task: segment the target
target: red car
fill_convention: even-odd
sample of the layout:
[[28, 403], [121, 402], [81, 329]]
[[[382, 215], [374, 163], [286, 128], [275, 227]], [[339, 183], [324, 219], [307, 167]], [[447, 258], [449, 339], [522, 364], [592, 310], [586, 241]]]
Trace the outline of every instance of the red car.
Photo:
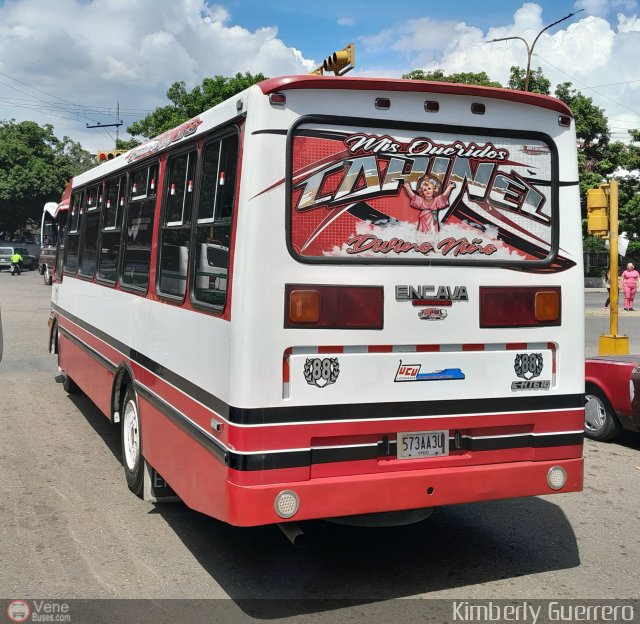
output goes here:
[[596, 356], [586, 360], [585, 377], [586, 384], [585, 427], [585, 435], [593, 440], [606, 441], [612, 440], [624, 429], [640, 432], [640, 355], [617, 355], [615, 356]]

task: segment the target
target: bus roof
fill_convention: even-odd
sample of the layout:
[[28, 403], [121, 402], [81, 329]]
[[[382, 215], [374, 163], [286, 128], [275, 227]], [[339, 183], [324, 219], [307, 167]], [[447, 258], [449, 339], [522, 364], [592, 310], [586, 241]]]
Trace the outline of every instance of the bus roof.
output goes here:
[[572, 112], [564, 102], [551, 96], [509, 89], [462, 84], [402, 79], [354, 77], [302, 75], [296, 75], [269, 79], [258, 83], [265, 95], [275, 92], [297, 89], [377, 90], [392, 91], [404, 91], [460, 95], [501, 99], [527, 104], [552, 110], [573, 117]]

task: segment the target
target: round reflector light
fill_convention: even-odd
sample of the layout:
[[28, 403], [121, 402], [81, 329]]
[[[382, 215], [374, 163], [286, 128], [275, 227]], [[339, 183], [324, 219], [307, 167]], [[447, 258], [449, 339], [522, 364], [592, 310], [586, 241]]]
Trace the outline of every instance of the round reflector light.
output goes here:
[[555, 490], [559, 490], [565, 485], [567, 476], [565, 471], [562, 467], [558, 466], [554, 466], [549, 470], [547, 478], [548, 483], [549, 487]]
[[295, 492], [288, 490], [286, 490], [279, 493], [276, 497], [274, 503], [276, 514], [282, 518], [290, 518], [296, 514], [299, 508], [299, 498]]

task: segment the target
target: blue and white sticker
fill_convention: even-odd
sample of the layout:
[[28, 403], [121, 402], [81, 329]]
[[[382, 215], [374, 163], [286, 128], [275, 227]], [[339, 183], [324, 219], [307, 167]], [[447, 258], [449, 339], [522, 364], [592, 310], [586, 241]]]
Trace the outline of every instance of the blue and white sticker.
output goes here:
[[397, 382], [436, 381], [447, 380], [464, 380], [465, 376], [463, 372], [460, 368], [448, 368], [430, 372], [420, 373], [422, 364], [404, 364], [401, 359], [394, 381]]

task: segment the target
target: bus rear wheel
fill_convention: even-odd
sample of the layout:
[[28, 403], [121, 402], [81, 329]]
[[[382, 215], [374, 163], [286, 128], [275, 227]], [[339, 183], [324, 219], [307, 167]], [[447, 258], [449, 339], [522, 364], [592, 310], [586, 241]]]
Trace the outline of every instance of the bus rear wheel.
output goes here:
[[142, 497], [143, 491], [144, 462], [141, 451], [141, 431], [137, 397], [130, 385], [126, 390], [123, 402], [121, 429], [122, 453], [123, 466], [128, 487], [137, 497]]

